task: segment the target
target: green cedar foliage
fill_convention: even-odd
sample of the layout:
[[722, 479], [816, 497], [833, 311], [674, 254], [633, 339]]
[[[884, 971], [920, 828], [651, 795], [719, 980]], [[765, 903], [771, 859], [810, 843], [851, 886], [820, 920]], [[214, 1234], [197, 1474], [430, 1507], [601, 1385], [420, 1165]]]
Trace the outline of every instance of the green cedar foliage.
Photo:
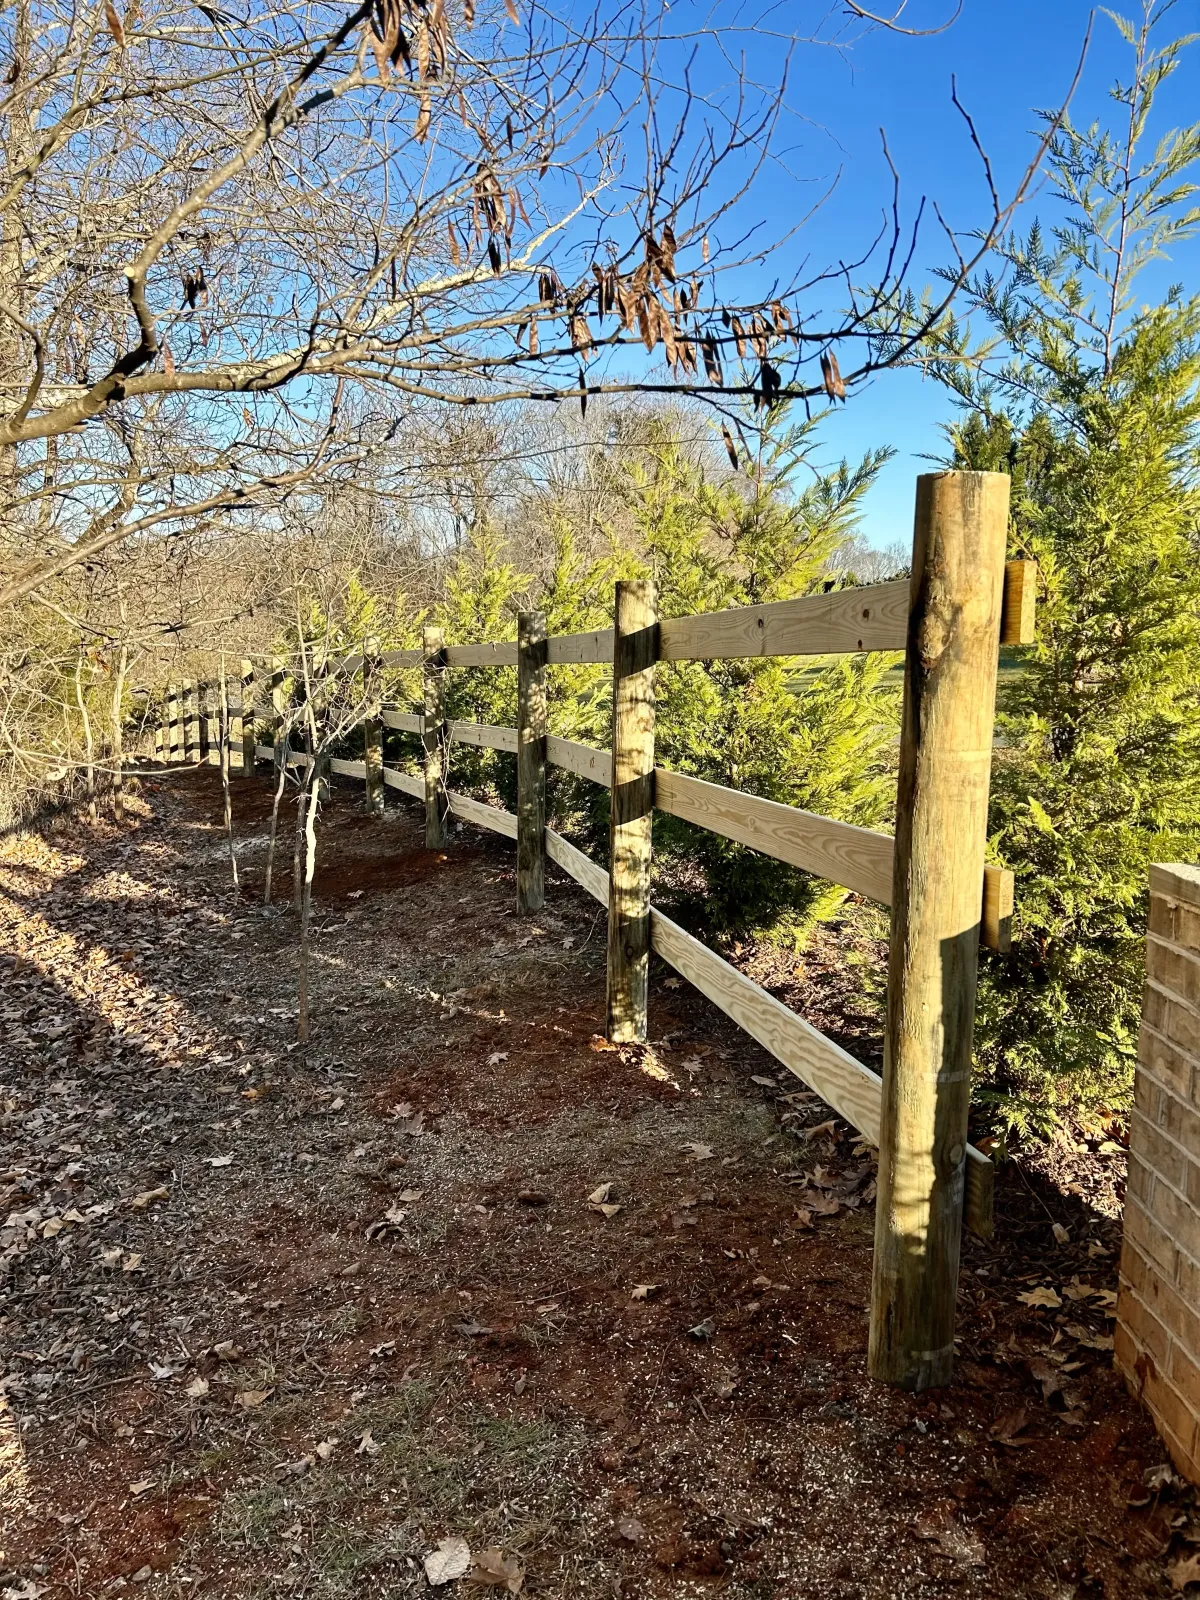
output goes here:
[[[492, 521], [482, 517], [473, 525], [448, 574], [445, 597], [433, 618], [444, 630], [447, 643], [458, 645], [513, 639], [517, 637], [517, 616], [531, 580], [506, 561], [506, 543]], [[517, 681], [515, 668], [454, 668], [447, 677], [446, 718], [512, 727], [516, 722]], [[486, 789], [497, 796], [506, 809], [516, 809], [516, 761], [511, 755], [455, 743], [450, 750], [449, 786], [461, 789]]]
[[1146, 150], [1146, 126], [1157, 88], [1176, 70], [1185, 39], [1155, 48], [1151, 28], [1163, 9], [1147, 8], [1138, 26], [1117, 20], [1135, 58], [1131, 82], [1116, 87], [1119, 131], [1066, 124], [1053, 140], [1049, 167], [1066, 216], [1049, 238], [1036, 226], [1004, 248], [1007, 273], [972, 285], [973, 310], [990, 324], [989, 343], [972, 349], [963, 329], [945, 330], [940, 371], [969, 411], [953, 435], [958, 463], [1013, 474], [1012, 552], [1039, 562], [1040, 588], [1037, 642], [1002, 688], [990, 818], [994, 852], [1017, 873], [1013, 954], [983, 962], [978, 1036], [980, 1066], [1004, 1120], [1019, 1130], [1129, 1098], [1139, 1015], [1149, 863], [1198, 859], [1200, 836], [1200, 300], [1172, 289], [1160, 305], [1141, 307], [1134, 296], [1137, 275], [1200, 225], [1191, 175], [1200, 154], [1200, 126], [1170, 132]]
[[[639, 564], [658, 584], [661, 616], [669, 617], [792, 598], [827, 588], [831, 563], [857, 525], [862, 499], [888, 455], [873, 452], [856, 468], [821, 472], [811, 463], [813, 423], [791, 426], [777, 409], [742, 431], [755, 445], [746, 471], [713, 482], [666, 429], [630, 467], [629, 495], [636, 526]], [[894, 658], [867, 654], [826, 660], [770, 658], [671, 664], [658, 668], [657, 752], [661, 765], [868, 827], [883, 822], [895, 791], [891, 757], [897, 718], [897, 695], [884, 684]], [[846, 892], [675, 818], [657, 816], [655, 845], [664, 901], [710, 937], [757, 931], [797, 939], [844, 902]]]

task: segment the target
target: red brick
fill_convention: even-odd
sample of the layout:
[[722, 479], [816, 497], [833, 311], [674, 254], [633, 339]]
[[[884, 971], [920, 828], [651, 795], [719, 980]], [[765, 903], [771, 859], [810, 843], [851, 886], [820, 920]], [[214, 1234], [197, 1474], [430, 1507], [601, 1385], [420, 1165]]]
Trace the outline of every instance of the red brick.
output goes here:
[[1172, 1341], [1168, 1374], [1172, 1383], [1195, 1413], [1200, 1415], [1200, 1363], [1196, 1360], [1194, 1351], [1190, 1351], [1177, 1341]]
[[1147, 988], [1144, 997], [1144, 1024], [1139, 1035], [1138, 1059], [1141, 1066], [1159, 1082], [1189, 1104], [1195, 1104], [1193, 1092], [1193, 1062], [1179, 1046], [1178, 1042], [1167, 1038], [1159, 1026], [1166, 1021], [1166, 1008], [1169, 1003], [1159, 991]]
[[1164, 1431], [1174, 1436], [1176, 1447], [1186, 1461], [1194, 1458], [1196, 1446], [1196, 1416], [1189, 1404], [1161, 1373], [1147, 1374], [1141, 1396]]
[[1149, 1210], [1154, 1189], [1155, 1176], [1152, 1169], [1143, 1162], [1135, 1151], [1131, 1150], [1128, 1157], [1127, 1174], [1127, 1195], [1136, 1199]]
[[1177, 1252], [1175, 1286], [1183, 1301], [1200, 1314], [1200, 1265], [1181, 1252]]
[[1149, 1123], [1158, 1126], [1164, 1125], [1167, 1117], [1167, 1104], [1168, 1094], [1147, 1071], [1139, 1069], [1135, 1071], [1134, 1094], [1134, 1106]]
[[[1162, 1182], [1155, 1182], [1147, 1208], [1176, 1245], [1184, 1250], [1195, 1260], [1200, 1260], [1200, 1216], [1192, 1204]], [[1173, 1265], [1169, 1275], [1174, 1278]]]
[[1176, 904], [1173, 909], [1174, 942], [1183, 948], [1195, 950], [1200, 950], [1200, 909], [1188, 905]]
[[1193, 1005], [1200, 1001], [1200, 961], [1194, 956], [1152, 937], [1147, 942], [1146, 970], [1150, 977], [1177, 996]]
[[1158, 895], [1151, 895], [1148, 923], [1148, 932], [1159, 936], [1176, 943], [1176, 904], [1171, 900]]
[[1144, 1302], [1172, 1336], [1188, 1350], [1200, 1357], [1200, 1314], [1187, 1303], [1174, 1286], [1130, 1244], [1123, 1252], [1121, 1267], [1123, 1280], [1140, 1300]]
[[1164, 1131], [1186, 1150], [1200, 1158], [1200, 1115], [1176, 1095], [1164, 1090], [1159, 1090], [1158, 1110], [1159, 1114], [1159, 1125], [1163, 1127]]
[[1137, 1370], [1141, 1349], [1133, 1335], [1119, 1319], [1114, 1331], [1114, 1362], [1116, 1367], [1125, 1377], [1127, 1384], [1131, 1391], [1140, 1397], [1141, 1379]]
[[1164, 1371], [1168, 1369], [1172, 1341], [1168, 1329], [1132, 1289], [1126, 1288], [1120, 1295], [1118, 1303], [1118, 1320], [1131, 1331], [1140, 1346], [1150, 1354], [1159, 1370]]
[[1176, 1246], [1171, 1236], [1132, 1194], [1127, 1194], [1124, 1218], [1125, 1233], [1163, 1273], [1170, 1282], [1176, 1279]]
[[1182, 1149], [1144, 1117], [1135, 1110], [1131, 1123], [1130, 1138], [1131, 1169], [1135, 1158], [1181, 1193], [1187, 1193], [1187, 1158]]
[[1200, 906], [1200, 868], [1179, 864], [1152, 864], [1149, 873], [1151, 895], [1170, 899], [1177, 902]]

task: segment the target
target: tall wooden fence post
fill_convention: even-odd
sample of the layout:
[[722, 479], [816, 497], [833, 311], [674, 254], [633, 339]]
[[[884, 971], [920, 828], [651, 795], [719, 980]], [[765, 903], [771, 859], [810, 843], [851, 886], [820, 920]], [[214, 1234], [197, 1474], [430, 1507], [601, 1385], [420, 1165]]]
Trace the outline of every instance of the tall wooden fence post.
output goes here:
[[171, 762], [182, 760], [183, 729], [180, 690], [179, 684], [169, 684], [168, 689], [167, 714], [168, 720], [167, 747], [167, 759]]
[[654, 796], [655, 668], [658, 652], [657, 593], [651, 580], [618, 582], [615, 595], [612, 733], [612, 780], [609, 841], [610, 873], [607, 967], [607, 1037], [614, 1042], [646, 1041], [649, 969], [651, 840]]
[[446, 750], [444, 633], [441, 628], [425, 627], [422, 635], [424, 699], [423, 741], [426, 815], [426, 844], [428, 848], [439, 848], [445, 843], [445, 754]]
[[269, 714], [272, 736], [274, 770], [277, 776], [284, 760], [284, 725], [285, 701], [283, 684], [284, 680], [284, 663], [281, 658], [275, 657], [271, 661], [269, 684]]
[[900, 752], [869, 1358], [871, 1377], [916, 1390], [950, 1382], [965, 1174], [980, 919], [1010, 480], [1002, 474], [953, 471], [918, 478]]
[[242, 761], [242, 776], [248, 778], [254, 775], [256, 756], [256, 679], [253, 661], [244, 657], [241, 661], [241, 707], [237, 725], [241, 745]]
[[517, 781], [518, 785], [517, 876], [518, 913], [529, 913], [541, 910], [544, 905], [545, 819], [547, 730], [546, 678], [547, 638], [545, 616], [541, 613], [520, 613], [518, 620]]
[[380, 816], [384, 810], [383, 754], [382, 727], [380, 720], [381, 700], [381, 670], [379, 640], [371, 637], [364, 644], [362, 674], [363, 692], [366, 703], [364, 726], [364, 757], [366, 772], [366, 809], [371, 815]]
[[221, 754], [222, 725], [219, 713], [219, 696], [217, 688], [213, 683], [205, 682], [200, 689], [204, 758], [207, 764], [221, 766]]
[[197, 764], [201, 760], [200, 743], [200, 727], [197, 696], [197, 687], [194, 680], [188, 679], [183, 682], [184, 724], [183, 759], [192, 764]]

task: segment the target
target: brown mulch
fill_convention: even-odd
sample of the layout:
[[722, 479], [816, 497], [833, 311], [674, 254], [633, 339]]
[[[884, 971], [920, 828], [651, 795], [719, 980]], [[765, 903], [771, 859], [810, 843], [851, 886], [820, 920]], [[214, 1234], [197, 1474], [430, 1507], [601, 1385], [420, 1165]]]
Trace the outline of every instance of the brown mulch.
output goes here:
[[[1164, 1595], [1200, 1538], [1189, 1492], [1171, 1476], [1152, 1428], [1110, 1368], [1120, 1151], [1064, 1148], [999, 1173], [997, 1239], [964, 1248], [957, 1378], [951, 1389], [910, 1397], [865, 1378], [874, 1159], [842, 1122], [683, 983], [655, 971], [650, 1048], [613, 1050], [603, 1045], [605, 927], [594, 904], [554, 873], [544, 913], [517, 918], [511, 845], [465, 828], [440, 852], [424, 850], [416, 808], [396, 803], [375, 823], [352, 788], [336, 791], [325, 815], [316, 892], [313, 1040], [295, 1043], [296, 924], [284, 901], [260, 907], [267, 782], [234, 783], [243, 894], [231, 893], [216, 773], [207, 768], [143, 783], [124, 825], [73, 822], [0, 842], [0, 1201], [0, 1595], [296, 1596], [521, 1594], [581, 1600], [726, 1594], [736, 1600], [866, 1600], [1003, 1595], [1051, 1600]], [[839, 1010], [848, 1037], [870, 1031], [853, 1007], [855, 965], [825, 939], [773, 985], [825, 1027]], [[470, 1547], [470, 1570], [432, 1590], [424, 1562], [447, 1539]]]

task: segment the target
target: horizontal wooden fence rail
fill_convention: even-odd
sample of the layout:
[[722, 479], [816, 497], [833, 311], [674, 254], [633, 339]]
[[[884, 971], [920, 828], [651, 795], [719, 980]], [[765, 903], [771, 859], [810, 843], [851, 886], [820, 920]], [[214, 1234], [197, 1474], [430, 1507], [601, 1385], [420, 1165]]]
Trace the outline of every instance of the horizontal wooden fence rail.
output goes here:
[[[881, 1078], [657, 909], [651, 909], [651, 943], [654, 951], [873, 1144], [879, 1141]], [[964, 1218], [967, 1226], [983, 1239], [991, 1237], [993, 1226], [993, 1165], [982, 1153], [969, 1145]], [[609, 872], [555, 831], [546, 828], [546, 856], [606, 907], [609, 895]], [[450, 815], [515, 841], [517, 834], [517, 815], [451, 790], [447, 795]], [[384, 767], [384, 784], [423, 800], [424, 779]], [[334, 759], [329, 763], [332, 774], [365, 780], [365, 762]], [[292, 765], [307, 766], [310, 757], [294, 750], [289, 757]], [[273, 758], [273, 746], [258, 746], [257, 753], [264, 761]], [[591, 755], [605, 755], [586, 746], [574, 747]], [[891, 846], [887, 836], [871, 835]]]
[[[660, 617], [652, 581], [618, 583], [613, 628], [549, 637], [540, 613], [522, 614], [517, 639], [458, 644], [426, 625], [419, 647], [380, 652], [377, 640], [323, 664], [318, 679], [362, 673], [364, 760], [331, 758], [328, 771], [366, 784], [368, 809], [378, 810], [386, 786], [424, 803], [426, 845], [441, 847], [447, 815], [517, 842], [518, 912], [536, 912], [542, 903], [545, 860], [554, 863], [608, 909], [607, 1031], [614, 1040], [647, 1039], [646, 972], [651, 949], [881, 1150], [868, 1368], [875, 1377], [917, 1388], [946, 1382], [951, 1370], [960, 1227], [990, 1237], [993, 1219], [993, 1165], [966, 1141], [978, 945], [1008, 950], [1015, 884], [1011, 873], [983, 862], [997, 662], [1000, 646], [1030, 644], [1034, 637], [1037, 567], [1030, 561], [1003, 562], [1009, 483], [997, 473], [946, 472], [919, 478], [911, 577], [695, 616]], [[655, 764], [655, 674], [664, 664], [744, 658], [815, 658], [890, 650], [905, 658], [895, 837], [737, 790]], [[650, 904], [650, 820], [655, 809], [892, 908], [884, 1077], [871, 1070]], [[285, 662], [243, 660], [241, 703], [226, 714], [227, 738], [242, 740], [244, 773], [261, 760], [307, 767], [311, 758], [288, 748], [286, 735]], [[548, 733], [545, 670], [556, 665], [602, 665], [613, 672], [612, 751]], [[612, 789], [609, 872], [544, 823], [547, 765]], [[518, 727], [446, 718], [447, 672], [457, 669], [515, 668]], [[447, 759], [455, 743], [517, 756], [518, 811], [512, 813], [448, 788]], [[167, 761], [201, 760], [213, 741], [211, 685], [171, 685], [166, 724], [154, 739]], [[419, 773], [383, 764], [383, 727], [420, 739]], [[415, 669], [411, 710], [381, 703], [381, 669]]]
[[[905, 650], [910, 581], [906, 578], [880, 584], [848, 587], [823, 594], [694, 616], [662, 619], [659, 624], [659, 661], [679, 661], [774, 656], [812, 656]], [[1033, 643], [1036, 599], [1036, 562], [1020, 560], [1005, 565], [1000, 644], [1017, 645]], [[548, 637], [548, 664], [612, 664], [613, 630], [605, 630]], [[518, 653], [515, 640], [445, 647], [445, 666], [516, 666]], [[420, 666], [424, 658], [419, 648], [382, 653], [380, 664], [392, 667]], [[356, 671], [364, 664], [359, 653], [330, 660], [329, 670]]]

